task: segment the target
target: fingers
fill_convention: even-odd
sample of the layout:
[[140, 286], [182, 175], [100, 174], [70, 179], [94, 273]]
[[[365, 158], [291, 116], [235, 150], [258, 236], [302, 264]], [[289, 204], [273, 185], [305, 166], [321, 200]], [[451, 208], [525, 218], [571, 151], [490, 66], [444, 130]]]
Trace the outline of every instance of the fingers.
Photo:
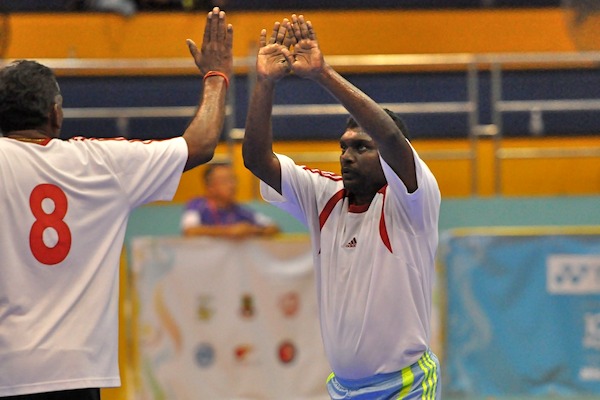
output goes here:
[[281, 23], [277, 21], [274, 24], [273, 30], [269, 41], [269, 44], [273, 44], [276, 43], [277, 35], [278, 37], [279, 30], [281, 27]]
[[213, 12], [212, 11], [207, 14], [203, 38], [203, 43], [208, 43], [210, 39], [211, 21], [212, 16]]
[[304, 39], [316, 40], [316, 35], [313, 28], [311, 21], [306, 21], [303, 15], [296, 16], [298, 15], [292, 14], [292, 23], [291, 28], [293, 32], [296, 42], [299, 42]]
[[197, 46], [194, 41], [190, 39], [186, 39], [186, 43], [190, 52], [190, 53], [195, 59], [197, 52], [198, 54], [198, 50]]
[[287, 33], [287, 28], [289, 25], [289, 20], [286, 18], [284, 18], [282, 23], [277, 34], [276, 43], [279, 44], [283, 44], [285, 37], [286, 39]]
[[203, 41], [207, 43], [213, 41], [223, 42], [227, 44], [232, 38], [232, 33], [233, 29], [231, 24], [226, 24], [226, 16], [225, 12], [220, 10], [219, 7], [214, 7], [213, 10], [208, 13], [206, 23], [204, 34]]
[[302, 40], [302, 36], [298, 18], [296, 14], [292, 14], [292, 28], [294, 36], [295, 36], [296, 42], [298, 42]]
[[306, 23], [308, 30], [308, 36], [310, 40], [317, 40], [316, 34], [314, 31], [311, 21], [307, 21]]
[[225, 41], [227, 49], [229, 50], [233, 48], [233, 28], [232, 24], [227, 24], [226, 31], [226, 41]]
[[286, 48], [290, 48], [297, 43], [297, 41], [295, 37], [292, 29], [292, 25], [291, 25], [288, 20], [286, 26], [286, 32], [287, 30], [286, 36], [283, 42], [283, 44]]
[[218, 40], [219, 16], [220, 12], [218, 7], [214, 7], [212, 12], [209, 14], [210, 28], [210, 40]]
[[206, 16], [206, 24], [204, 30], [203, 40], [200, 49], [190, 38], [186, 42], [189, 50], [193, 57], [197, 67], [205, 74], [209, 71], [216, 70], [229, 74], [232, 68], [233, 26], [226, 22], [226, 13], [218, 7], [214, 7]]
[[301, 35], [303, 39], [309, 38], [308, 27], [306, 23], [303, 15], [300, 15], [298, 18], [299, 23], [300, 27]]
[[218, 18], [217, 36], [217, 40], [220, 42], [224, 42], [226, 38], [227, 25], [225, 22], [225, 12], [220, 10]]
[[[278, 44], [283, 45], [285, 40], [287, 41], [289, 21], [286, 17], [282, 23], [278, 21], [274, 23], [274, 26], [268, 44]], [[266, 44], [266, 30], [262, 29], [265, 33], [265, 46]], [[261, 41], [263, 32], [261, 30]]]
[[262, 29], [260, 34], [260, 38], [259, 43], [260, 43], [260, 47], [265, 47], [267, 43], [266, 40], [266, 29]]

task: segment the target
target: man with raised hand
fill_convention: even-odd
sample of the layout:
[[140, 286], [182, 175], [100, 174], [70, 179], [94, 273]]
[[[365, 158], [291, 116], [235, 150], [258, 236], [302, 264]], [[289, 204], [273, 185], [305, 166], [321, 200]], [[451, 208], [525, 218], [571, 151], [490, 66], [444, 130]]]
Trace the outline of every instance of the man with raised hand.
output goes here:
[[10, 399], [61, 400], [88, 400], [100, 398], [100, 388], [119, 386], [118, 345], [119, 263], [128, 218], [134, 207], [157, 200], [171, 200], [177, 188], [182, 172], [211, 160], [223, 126], [228, 81], [232, 73], [232, 26], [226, 23], [225, 13], [216, 8], [208, 14], [201, 50], [189, 39], [187, 43], [195, 63], [205, 78], [198, 109], [181, 137], [159, 141], [130, 141], [123, 138], [98, 140], [80, 137], [64, 140], [58, 140], [63, 120], [62, 96], [54, 74], [49, 68], [34, 61], [20, 60], [0, 69], [0, 129], [5, 137], [0, 137], [0, 277], [0, 397]]
[[[430, 324], [435, 252], [437, 247], [440, 192], [435, 178], [408, 141], [404, 124], [395, 114], [386, 110], [336, 72], [323, 58], [312, 24], [301, 16], [292, 15], [292, 21], [276, 22], [269, 40], [265, 29], [261, 32], [260, 47], [256, 63], [257, 80], [249, 105], [243, 149], [244, 164], [261, 180], [261, 192], [265, 200], [289, 212], [307, 225], [311, 233], [322, 337], [327, 358], [333, 371], [326, 382], [331, 399], [441, 399], [440, 363], [429, 347], [431, 331]], [[290, 158], [272, 151], [271, 118], [275, 83], [291, 73], [321, 85], [348, 110], [351, 116], [340, 139], [341, 176], [297, 165]]]

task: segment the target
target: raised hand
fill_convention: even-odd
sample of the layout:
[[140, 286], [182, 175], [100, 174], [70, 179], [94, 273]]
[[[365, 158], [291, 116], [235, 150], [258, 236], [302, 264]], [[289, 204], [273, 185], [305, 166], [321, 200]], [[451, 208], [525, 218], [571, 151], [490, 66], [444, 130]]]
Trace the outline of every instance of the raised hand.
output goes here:
[[232, 25], [226, 23], [226, 19], [225, 12], [220, 11], [219, 7], [214, 7], [212, 11], [208, 13], [206, 22], [201, 50], [200, 51], [192, 39], [186, 41], [190, 52], [197, 66], [203, 75], [210, 71], [216, 71], [224, 73], [227, 77], [231, 77], [233, 69], [233, 57], [232, 53], [233, 33], [233, 29]]
[[310, 21], [306, 21], [303, 15], [296, 16], [295, 13], [292, 17], [292, 25], [287, 29], [291, 29], [296, 42], [294, 46], [293, 55], [293, 61], [291, 64], [292, 71], [297, 75], [302, 77], [311, 79], [316, 77], [322, 70], [325, 64], [322, 53], [321, 53], [314, 30]]
[[256, 67], [257, 73], [259, 77], [275, 82], [287, 75], [290, 71], [290, 65], [294, 61], [288, 47], [294, 44], [295, 40], [293, 36], [288, 34], [289, 20], [284, 19], [283, 23], [275, 22], [270, 38], [267, 43], [267, 33], [266, 28], [262, 30], [260, 36], [260, 47], [257, 58]]

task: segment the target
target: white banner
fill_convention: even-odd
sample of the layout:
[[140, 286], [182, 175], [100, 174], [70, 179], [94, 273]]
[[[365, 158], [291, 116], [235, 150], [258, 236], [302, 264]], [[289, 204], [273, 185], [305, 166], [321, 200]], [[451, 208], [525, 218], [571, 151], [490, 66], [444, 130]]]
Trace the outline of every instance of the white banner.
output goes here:
[[306, 400], [328, 400], [325, 383], [330, 370], [324, 355], [320, 334], [309, 237], [280, 240], [253, 240], [235, 241], [206, 238], [148, 238], [133, 239], [131, 250], [135, 301], [138, 307], [138, 383], [135, 398], [139, 400], [299, 399]]

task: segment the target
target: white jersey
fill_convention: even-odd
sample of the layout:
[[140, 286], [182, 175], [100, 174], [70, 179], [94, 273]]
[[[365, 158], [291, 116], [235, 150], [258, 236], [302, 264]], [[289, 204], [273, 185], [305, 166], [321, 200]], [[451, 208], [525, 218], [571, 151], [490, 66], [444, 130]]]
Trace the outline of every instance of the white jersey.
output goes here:
[[120, 385], [118, 362], [118, 323], [119, 263], [128, 217], [136, 206], [156, 200], [170, 200], [175, 193], [187, 158], [187, 146], [183, 138], [160, 141], [129, 141], [122, 139], [92, 139], [76, 138], [66, 141], [54, 139], [41, 143], [24, 142], [0, 136], [0, 397], [14, 395], [92, 387], [112, 387]]
[[333, 371], [337, 376], [348, 379], [357, 379], [377, 374], [398, 371], [416, 362], [429, 347], [432, 287], [434, 276], [434, 261], [438, 240], [438, 224], [440, 195], [436, 180], [428, 168], [414, 151], [418, 188], [414, 193], [409, 193], [403, 183], [390, 167], [380, 158], [388, 184], [378, 192], [370, 204], [364, 207], [350, 205], [340, 176], [295, 165], [288, 157], [278, 155], [282, 172], [282, 196], [262, 182], [261, 192], [265, 200], [289, 212], [307, 225], [311, 234], [318, 296], [321, 330], [325, 351]]

